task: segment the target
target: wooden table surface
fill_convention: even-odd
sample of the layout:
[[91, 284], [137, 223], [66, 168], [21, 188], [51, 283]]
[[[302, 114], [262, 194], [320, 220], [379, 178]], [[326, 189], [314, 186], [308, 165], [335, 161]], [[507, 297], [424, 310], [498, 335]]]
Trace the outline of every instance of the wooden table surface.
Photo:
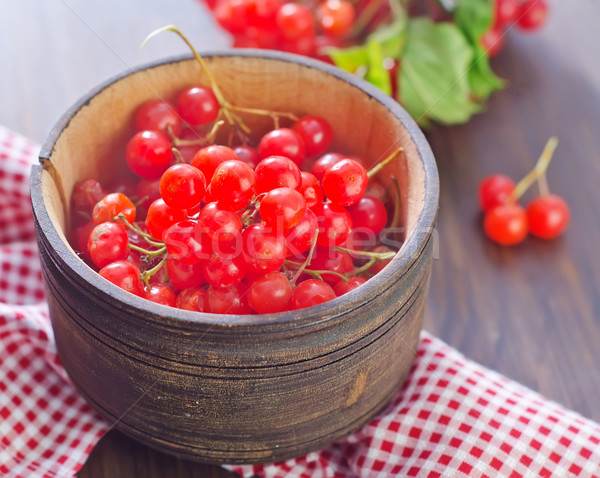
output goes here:
[[[425, 327], [472, 359], [498, 371], [592, 419], [600, 421], [600, 171], [600, 29], [600, 4], [595, 0], [552, 1], [552, 17], [544, 31], [530, 35], [512, 31], [505, 51], [492, 63], [496, 71], [510, 81], [509, 89], [494, 96], [485, 112], [464, 126], [435, 128], [428, 134], [439, 165], [442, 189], [439, 219], [439, 259], [435, 261]], [[107, 0], [95, 3], [85, 0], [21, 0], [0, 2], [0, 123], [41, 143], [61, 113], [90, 88], [114, 74], [148, 61], [187, 51], [174, 36], [160, 37], [141, 52], [138, 46], [148, 32], [169, 22], [181, 26], [200, 50], [228, 47], [228, 37], [220, 32], [202, 5], [192, 0]], [[502, 171], [518, 179], [530, 169], [549, 135], [558, 134], [561, 143], [549, 172], [550, 189], [566, 198], [572, 209], [572, 224], [563, 238], [549, 242], [532, 239], [515, 248], [501, 248], [489, 243], [482, 234], [476, 197], [477, 185], [485, 175]], [[103, 438], [80, 473], [81, 478], [170, 477], [224, 476], [222, 471], [162, 455], [136, 443], [113, 430]]]

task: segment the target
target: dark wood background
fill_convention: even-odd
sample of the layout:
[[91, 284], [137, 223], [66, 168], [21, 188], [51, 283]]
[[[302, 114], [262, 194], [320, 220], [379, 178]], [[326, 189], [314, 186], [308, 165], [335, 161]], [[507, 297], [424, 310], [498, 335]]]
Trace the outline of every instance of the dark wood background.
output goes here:
[[[527, 35], [516, 31], [510, 33], [506, 50], [492, 63], [496, 71], [510, 82], [507, 90], [494, 96], [486, 111], [466, 125], [448, 128], [436, 127], [428, 135], [439, 164], [442, 188], [439, 221], [439, 259], [435, 260], [425, 328], [475, 360], [591, 418], [600, 422], [600, 210], [600, 40], [600, 4], [595, 0], [554, 0], [551, 21], [542, 32]], [[173, 35], [157, 38], [142, 52], [138, 46], [149, 31], [171, 22], [179, 26], [200, 50], [228, 47], [228, 37], [220, 32], [203, 6], [193, 0], [108, 0], [93, 2], [86, 0], [4, 0], [0, 2], [0, 123], [41, 142], [61, 113], [90, 88], [114, 74], [143, 63], [187, 51]], [[530, 169], [549, 135], [557, 134], [561, 141], [549, 173], [550, 189], [566, 198], [572, 209], [572, 224], [563, 238], [548, 242], [532, 239], [515, 248], [501, 248], [490, 243], [483, 237], [476, 197], [477, 185], [485, 175], [502, 171], [518, 179]], [[80, 473], [81, 478], [161, 477], [182, 478], [223, 475], [220, 470], [178, 460], [155, 452], [113, 431], [103, 438]]]

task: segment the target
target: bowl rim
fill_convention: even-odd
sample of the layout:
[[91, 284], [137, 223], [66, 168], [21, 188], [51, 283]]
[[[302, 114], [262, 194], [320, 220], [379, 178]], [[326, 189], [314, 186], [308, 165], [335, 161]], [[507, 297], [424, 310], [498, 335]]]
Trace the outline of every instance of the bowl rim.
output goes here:
[[384, 269], [364, 284], [344, 295], [318, 305], [296, 310], [267, 314], [243, 315], [229, 315], [187, 311], [151, 302], [127, 292], [105, 280], [72, 252], [54, 226], [39, 188], [42, 170], [50, 165], [55, 146], [62, 133], [79, 111], [90, 103], [92, 99], [122, 79], [146, 70], [186, 61], [193, 60], [192, 54], [181, 55], [143, 64], [115, 75], [98, 85], [82, 96], [60, 117], [51, 130], [39, 153], [40, 163], [33, 166], [31, 176], [31, 190], [33, 210], [41, 232], [48, 238], [54, 253], [60, 257], [71, 273], [88, 283], [99, 293], [118, 301], [128, 309], [144, 311], [143, 318], [148, 321], [174, 326], [188, 325], [195, 328], [202, 324], [214, 329], [234, 327], [247, 332], [279, 332], [322, 323], [344, 314], [344, 310], [364, 305], [364, 291], [378, 291], [370, 300], [386, 291], [409, 270], [431, 238], [437, 216], [439, 197], [439, 176], [433, 153], [422, 131], [402, 106], [392, 98], [361, 78], [322, 61], [298, 55], [276, 51], [253, 49], [230, 49], [198, 52], [207, 60], [215, 58], [254, 58], [291, 63], [311, 69], [315, 69], [349, 84], [381, 104], [401, 122], [416, 148], [424, 170], [424, 190], [423, 207], [413, 231], [407, 238], [399, 251]]

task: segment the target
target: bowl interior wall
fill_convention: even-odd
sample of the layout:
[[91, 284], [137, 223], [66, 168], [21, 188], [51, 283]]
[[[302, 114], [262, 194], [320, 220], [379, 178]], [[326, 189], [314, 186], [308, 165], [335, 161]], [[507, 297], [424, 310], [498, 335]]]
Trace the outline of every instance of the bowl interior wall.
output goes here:
[[[392, 175], [399, 179], [402, 201], [402, 215], [407, 237], [414, 230], [423, 207], [425, 183], [425, 170], [410, 133], [384, 105], [352, 84], [322, 71], [297, 63], [258, 57], [223, 56], [207, 58], [210, 70], [229, 101], [239, 106], [291, 112], [297, 115], [314, 114], [327, 118], [334, 128], [334, 149], [359, 155], [371, 166], [382, 160], [399, 147], [404, 148], [404, 154], [377, 176], [391, 193], [393, 189]], [[105, 184], [120, 174], [128, 174], [125, 158], [125, 145], [134, 132], [134, 115], [137, 108], [146, 101], [157, 98], [175, 101], [178, 92], [191, 85], [208, 84], [197, 63], [192, 60], [184, 60], [152, 67], [120, 79], [103, 89], [77, 110], [56, 141], [50, 160], [53, 165], [52, 174], [45, 170], [42, 179], [43, 192], [50, 217], [60, 234], [65, 235], [71, 191], [75, 183], [81, 179], [94, 178]], [[273, 126], [270, 118], [246, 115], [245, 120], [252, 129], [255, 141]]]

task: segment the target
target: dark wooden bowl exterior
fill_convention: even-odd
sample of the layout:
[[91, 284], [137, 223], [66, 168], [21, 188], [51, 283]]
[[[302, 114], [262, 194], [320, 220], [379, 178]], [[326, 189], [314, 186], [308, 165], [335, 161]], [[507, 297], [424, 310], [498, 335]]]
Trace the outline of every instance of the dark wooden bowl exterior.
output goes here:
[[[294, 79], [288, 103], [261, 99], [274, 109], [288, 110], [299, 100], [293, 89], [313, 80], [323, 87], [322, 96], [340, 95], [358, 108], [364, 101], [366, 120], [374, 130], [364, 134], [361, 154], [377, 149], [377, 158], [396, 144], [405, 147], [407, 157], [397, 163], [395, 173], [403, 176], [403, 205], [407, 230], [404, 246], [387, 268], [360, 288], [326, 304], [294, 312], [259, 316], [219, 316], [176, 310], [142, 300], [109, 284], [80, 260], [65, 241], [70, 191], [74, 182], [92, 171], [101, 178], [118, 168], [106, 162], [110, 151], [121, 146], [130, 133], [126, 115], [119, 120], [115, 109], [116, 126], [96, 119], [106, 107], [102, 99], [132, 112], [150, 93], [131, 99], [118, 93], [122, 81], [131, 81], [132, 75], [124, 75], [93, 91], [62, 118], [40, 153], [41, 165], [32, 168], [32, 202], [52, 322], [60, 358], [76, 387], [95, 409], [119, 429], [153, 447], [189, 458], [215, 463], [253, 463], [283, 460], [319, 449], [361, 427], [387, 404], [411, 368], [422, 323], [432, 261], [432, 232], [437, 210], [438, 182], [434, 158], [422, 134], [400, 106], [371, 86], [324, 64], [307, 59], [276, 53], [248, 51], [211, 55], [207, 57], [219, 80], [232, 70], [246, 89], [273, 75]], [[161, 90], [162, 80], [150, 85], [151, 92], [170, 95], [199, 76], [189, 59], [180, 59], [139, 70], [146, 80], [169, 70], [177, 73], [174, 87], [168, 91]], [[84, 165], [78, 155], [96, 145], [99, 152], [89, 160], [96, 166]], [[79, 139], [85, 125], [100, 138]], [[338, 122], [356, 122], [343, 107]], [[316, 103], [306, 106], [312, 113], [328, 116]], [[243, 90], [234, 101], [242, 105]]]

